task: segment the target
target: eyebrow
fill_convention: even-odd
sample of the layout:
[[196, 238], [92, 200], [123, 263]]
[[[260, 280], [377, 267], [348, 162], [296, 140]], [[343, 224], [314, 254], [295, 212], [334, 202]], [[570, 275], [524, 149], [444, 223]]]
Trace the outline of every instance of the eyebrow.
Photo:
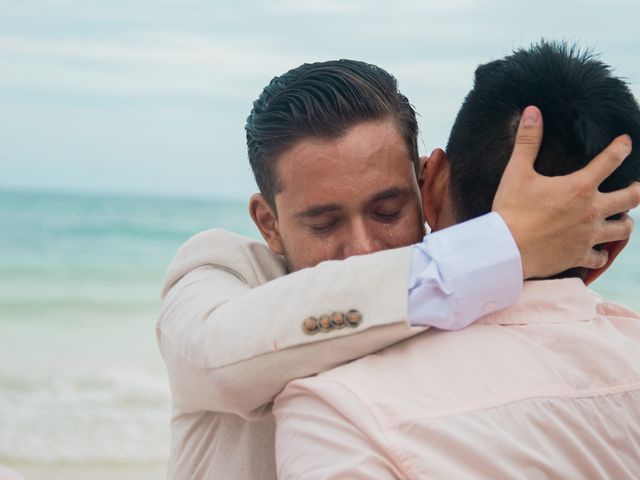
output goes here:
[[324, 204], [322, 205], [315, 206], [294, 215], [298, 218], [310, 218], [319, 216], [324, 214], [333, 212], [338, 211], [342, 208], [337, 204]]
[[374, 202], [391, 198], [395, 198], [407, 195], [409, 193], [409, 189], [405, 188], [397, 187], [392, 187], [374, 195], [371, 201]]
[[[320, 216], [324, 214], [336, 212], [341, 210], [341, 206], [338, 204], [331, 203], [329, 204], [325, 204], [314, 206], [295, 215], [298, 218], [311, 218]], [[409, 189], [398, 187], [392, 187], [375, 194], [369, 201], [369, 203], [374, 203], [383, 200], [405, 196], [409, 193]]]

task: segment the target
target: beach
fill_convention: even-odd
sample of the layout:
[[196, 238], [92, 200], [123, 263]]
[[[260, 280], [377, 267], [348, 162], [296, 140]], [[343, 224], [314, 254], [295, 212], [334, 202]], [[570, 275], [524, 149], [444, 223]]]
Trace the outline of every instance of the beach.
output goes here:
[[[0, 191], [0, 319], [0, 465], [16, 469], [28, 479], [164, 479], [169, 451], [170, 394], [166, 374], [155, 341], [155, 325], [160, 307], [159, 294], [164, 271], [179, 246], [194, 233], [209, 228], [222, 228], [257, 238], [243, 200], [208, 200]], [[640, 309], [640, 234], [636, 234], [609, 272], [592, 287], [609, 299]], [[640, 217], [637, 211], [633, 213], [637, 223]]]
[[159, 295], [164, 271], [179, 246], [197, 231], [218, 226], [252, 235], [244, 202], [58, 194], [0, 191], [0, 221], [3, 226], [0, 238], [0, 445], [0, 465], [15, 469], [31, 480], [63, 478], [122, 479], [164, 478], [169, 450], [170, 395], [166, 373], [155, 341], [155, 325], [160, 307]]
[[7, 466], [18, 472], [27, 479], [70, 480], [156, 480], [166, 478], [166, 467], [164, 463], [154, 464], [139, 464], [130, 466], [113, 464], [72, 464], [66, 465], [62, 464], [10, 463]]

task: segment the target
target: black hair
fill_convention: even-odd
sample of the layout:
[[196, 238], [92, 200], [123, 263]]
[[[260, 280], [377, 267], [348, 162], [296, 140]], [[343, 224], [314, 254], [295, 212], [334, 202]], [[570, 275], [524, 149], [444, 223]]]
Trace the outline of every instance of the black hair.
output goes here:
[[[474, 87], [467, 96], [457, 116], [448, 141], [447, 152], [450, 162], [450, 190], [456, 221], [463, 221], [489, 212], [503, 172], [511, 155], [522, 110], [529, 105], [536, 105], [542, 111], [544, 126], [543, 142], [535, 164], [536, 171], [547, 176], [563, 175], [581, 169], [617, 136], [625, 133], [630, 135], [635, 145], [640, 145], [640, 108], [626, 83], [613, 75], [611, 69], [589, 51], [582, 51], [575, 45], [570, 46], [562, 42], [548, 42], [543, 40], [527, 49], [520, 49], [505, 58], [479, 66], [475, 73]], [[606, 192], [621, 189], [640, 179], [640, 148], [636, 148], [626, 159], [600, 186], [601, 191]]]
[[275, 210], [275, 195], [280, 189], [275, 167], [278, 157], [300, 140], [311, 137], [329, 139], [338, 138], [350, 128], [361, 122], [390, 119], [394, 120], [417, 172], [419, 161], [417, 143], [418, 127], [414, 109], [404, 95], [399, 92], [396, 79], [382, 68], [364, 62], [344, 59], [302, 65], [272, 79], [255, 102], [245, 125], [249, 160], [260, 192]]

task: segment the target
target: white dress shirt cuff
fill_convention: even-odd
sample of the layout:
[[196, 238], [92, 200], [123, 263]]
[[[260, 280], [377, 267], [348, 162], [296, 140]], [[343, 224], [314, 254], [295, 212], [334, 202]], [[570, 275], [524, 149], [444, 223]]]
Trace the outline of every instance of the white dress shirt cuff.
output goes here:
[[431, 326], [447, 330], [455, 330], [463, 328], [482, 316], [513, 304], [519, 296], [523, 286], [523, 275], [520, 253], [508, 228], [498, 213], [493, 212], [425, 236], [423, 242], [414, 246], [409, 284], [408, 318], [411, 326]]

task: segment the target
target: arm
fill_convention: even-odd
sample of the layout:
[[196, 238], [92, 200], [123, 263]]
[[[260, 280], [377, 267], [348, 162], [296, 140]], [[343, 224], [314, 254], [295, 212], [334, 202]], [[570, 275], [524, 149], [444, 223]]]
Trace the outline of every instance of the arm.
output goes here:
[[[175, 405], [184, 412], [204, 410], [233, 413], [248, 418], [256, 418], [269, 413], [272, 399], [290, 380], [318, 373], [379, 350], [424, 330], [410, 325], [407, 319], [408, 302], [412, 302], [415, 313], [412, 324], [459, 328], [484, 314], [514, 303], [523, 283], [519, 256], [507, 228], [496, 213], [428, 236], [418, 250], [424, 271], [421, 276], [409, 276], [416, 247], [408, 247], [328, 262], [287, 275], [282, 260], [261, 244], [224, 231], [208, 231], [193, 238], [178, 253], [167, 274], [162, 312], [157, 329], [159, 345], [167, 366]], [[302, 329], [305, 319], [355, 309], [363, 316], [361, 324], [308, 334]], [[491, 243], [492, 239], [503, 245], [491, 254], [483, 252], [479, 245]], [[484, 281], [491, 270], [498, 277], [495, 282]]]
[[[167, 274], [162, 312], [157, 327], [158, 342], [168, 369], [175, 405], [183, 411], [207, 410], [233, 413], [246, 417], [255, 418], [269, 413], [271, 399], [292, 379], [316, 373], [379, 349], [419, 332], [406, 322], [407, 292], [411, 247], [321, 264], [286, 276], [282, 262], [263, 245], [223, 231], [209, 231], [195, 237], [180, 250]], [[346, 311], [357, 308], [364, 319], [359, 326], [308, 335], [302, 329], [306, 317]], [[385, 288], [371, 289], [371, 285], [381, 285]]]

